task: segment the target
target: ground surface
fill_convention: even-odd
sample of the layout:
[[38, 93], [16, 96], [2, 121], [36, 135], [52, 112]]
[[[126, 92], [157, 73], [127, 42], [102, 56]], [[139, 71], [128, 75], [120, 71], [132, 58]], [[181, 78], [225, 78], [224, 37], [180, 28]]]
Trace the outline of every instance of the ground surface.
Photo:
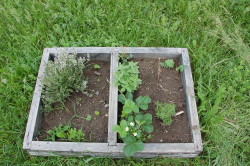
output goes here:
[[[184, 94], [180, 72], [176, 71], [175, 68], [171, 69], [161, 67], [159, 63], [165, 60], [153, 59], [134, 59], [133, 61], [138, 62], [140, 74], [138, 78], [142, 79], [142, 84], [140, 85], [138, 90], [136, 90], [134, 94], [136, 98], [140, 96], [148, 96], [151, 98], [151, 102], [149, 105], [149, 109], [144, 113], [150, 113], [153, 117], [153, 122], [154, 130], [152, 133], [152, 138], [147, 141], [153, 143], [174, 143], [178, 142], [179, 143], [183, 143], [192, 142], [192, 138], [185, 106], [186, 106]], [[168, 126], [164, 125], [160, 119], [156, 117], [155, 104], [158, 100], [159, 102], [174, 103], [176, 106], [176, 112], [184, 111], [184, 114], [181, 115], [174, 118], [172, 124]], [[179, 61], [175, 59], [175, 67], [179, 65]]]
[[[249, 63], [250, 26], [249, 0], [230, 0], [226, 1], [210, 0], [197, 0], [189, 1], [183, 0], [175, 1], [171, 0], [145, 1], [110, 0], [80, 1], [58, 1], [52, 0], [38, 1], [0, 0], [0, 120], [0, 165], [129, 165], [224, 165], [249, 165], [249, 132], [250, 120], [249, 107], [249, 80], [250, 76]], [[106, 46], [179, 47], [188, 48], [192, 66], [198, 110], [204, 147], [203, 153], [195, 159], [116, 159], [96, 158], [86, 157], [82, 158], [66, 157], [39, 157], [29, 156], [22, 148], [22, 144], [31, 101], [43, 48], [48, 47], [59, 47]]]
[[[72, 94], [69, 98], [65, 100], [64, 104], [66, 108], [55, 110], [48, 115], [44, 115], [42, 121], [40, 133], [40, 136], [38, 136], [38, 140], [44, 140], [48, 136], [47, 131], [52, 129], [57, 126], [61, 124], [71, 124], [71, 127], [76, 128], [77, 130], [81, 129], [85, 134], [85, 142], [107, 142], [108, 130], [108, 115], [109, 93], [109, 88], [110, 66], [110, 61], [97, 61], [91, 60], [88, 67], [84, 71], [84, 77], [88, 78], [88, 82], [87, 86], [88, 92], [92, 97], [87, 96], [87, 95], [80, 92]], [[99, 69], [94, 69], [93, 65], [98, 64], [101, 68]], [[91, 116], [91, 120], [85, 120], [89, 114]], [[95, 115], [95, 111], [99, 112], [99, 115]], [[59, 107], [62, 106], [58, 104]]]

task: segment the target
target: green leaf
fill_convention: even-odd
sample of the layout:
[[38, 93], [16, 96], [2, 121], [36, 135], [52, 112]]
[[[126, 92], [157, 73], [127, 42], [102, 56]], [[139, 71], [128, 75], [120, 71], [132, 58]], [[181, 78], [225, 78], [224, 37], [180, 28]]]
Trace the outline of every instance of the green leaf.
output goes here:
[[151, 125], [146, 125], [142, 127], [142, 129], [144, 132], [151, 133], [153, 130], [153, 126]]
[[136, 138], [133, 136], [128, 136], [124, 138], [123, 141], [125, 144], [131, 144], [136, 142]]
[[136, 104], [143, 110], [147, 110], [148, 109], [148, 105], [151, 101], [150, 97], [148, 96], [143, 96], [145, 97], [139, 96], [136, 100]]
[[135, 154], [135, 153], [144, 149], [144, 145], [143, 142], [138, 140], [137, 142], [136, 139], [136, 138], [132, 136], [128, 136], [123, 139], [123, 140], [126, 145], [124, 146], [123, 150], [125, 155], [127, 156], [131, 156]]
[[132, 100], [133, 100], [133, 96], [132, 93], [128, 92], [126, 94], [126, 98]]
[[121, 127], [118, 125], [114, 125], [112, 129], [114, 132], [118, 132], [121, 131]]
[[112, 131], [118, 132], [121, 138], [123, 138], [127, 136], [127, 130], [126, 132], [127, 122], [125, 120], [121, 120], [120, 125], [114, 125], [112, 129], [114, 130]]
[[139, 125], [141, 125], [146, 122], [144, 119], [144, 115], [142, 114], [138, 114], [140, 115], [136, 115], [135, 120]]
[[62, 138], [66, 138], [66, 134], [62, 132], [58, 132], [57, 135], [57, 137]]
[[96, 116], [100, 115], [100, 112], [98, 111], [96, 111], [94, 112]]
[[125, 103], [123, 107], [123, 112], [126, 114], [128, 114], [132, 112], [132, 111], [136, 113], [139, 113], [139, 108], [132, 100], [128, 99], [127, 100], [126, 98]]
[[146, 124], [151, 124], [152, 122], [152, 115], [150, 114], [145, 114], [144, 117], [145, 122], [146, 120]]
[[124, 103], [126, 99], [126, 98], [123, 94], [119, 94], [118, 97], [118, 101], [122, 103], [123, 105]]

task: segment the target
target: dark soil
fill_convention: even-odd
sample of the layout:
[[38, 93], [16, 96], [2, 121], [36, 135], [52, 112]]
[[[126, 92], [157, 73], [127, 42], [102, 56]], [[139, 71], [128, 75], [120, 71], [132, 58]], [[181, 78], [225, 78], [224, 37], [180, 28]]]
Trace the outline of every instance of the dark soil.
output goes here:
[[[139, 96], [149, 96], [152, 101], [149, 105], [149, 109], [143, 113], [148, 113], [152, 114], [153, 118], [153, 122], [154, 130], [151, 134], [153, 136], [147, 141], [150, 143], [187, 143], [192, 142], [191, 130], [190, 129], [186, 110], [186, 106], [183, 87], [182, 85], [181, 76], [180, 72], [176, 71], [176, 69], [179, 65], [179, 61], [175, 59], [175, 67], [172, 69], [166, 68], [162, 68], [159, 63], [165, 60], [163, 59], [142, 59], [136, 58], [132, 61], [138, 62], [140, 73], [139, 78], [142, 79], [142, 84], [140, 85], [138, 90], [134, 92], [134, 97], [136, 98]], [[184, 111], [184, 114], [174, 117], [171, 125], [169, 126], [164, 125], [160, 119], [156, 117], [155, 104], [156, 101], [170, 103], [174, 103], [176, 106], [176, 113], [180, 111]], [[121, 106], [119, 108], [121, 111]]]
[[[66, 108], [62, 109], [58, 109], [53, 111], [48, 115], [43, 115], [40, 133], [40, 135], [35, 139], [40, 140], [44, 140], [47, 136], [46, 130], [47, 131], [52, 129], [60, 124], [71, 124], [71, 126], [77, 129], [81, 129], [85, 132], [85, 136], [86, 142], [107, 142], [108, 132], [108, 114], [109, 92], [109, 88], [110, 66], [110, 62], [106, 61], [95, 61], [94, 60], [90, 61], [90, 65], [85, 71], [84, 76], [88, 78], [88, 93], [93, 95], [93, 97], [88, 97], [87, 95], [80, 92], [72, 94], [69, 98], [65, 100], [64, 104]], [[102, 67], [99, 69], [94, 69], [92, 65], [97, 64]], [[87, 115], [91, 115], [92, 119], [89, 121], [86, 120]], [[95, 115], [95, 111], [100, 112], [99, 116]], [[78, 117], [74, 117], [74, 109], [77, 116]], [[57, 103], [55, 107], [62, 106]]]

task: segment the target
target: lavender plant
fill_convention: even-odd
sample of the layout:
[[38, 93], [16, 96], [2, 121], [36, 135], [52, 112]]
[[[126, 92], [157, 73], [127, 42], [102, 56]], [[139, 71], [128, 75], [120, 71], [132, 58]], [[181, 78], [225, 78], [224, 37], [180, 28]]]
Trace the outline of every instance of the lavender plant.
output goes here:
[[43, 80], [43, 86], [44, 84], [42, 95], [42, 100], [44, 105], [43, 110], [44, 112], [48, 113], [52, 111], [52, 104], [57, 102], [61, 102], [71, 94], [69, 93], [81, 91], [84, 92], [87, 87], [87, 79], [83, 77], [83, 69], [85, 69], [89, 60], [89, 55], [86, 56], [88, 57], [77, 57], [76, 54], [69, 54], [66, 52], [61, 52], [57, 54], [56, 54], [54, 59], [53, 61], [49, 61], [46, 65], [45, 72], [46, 73]]

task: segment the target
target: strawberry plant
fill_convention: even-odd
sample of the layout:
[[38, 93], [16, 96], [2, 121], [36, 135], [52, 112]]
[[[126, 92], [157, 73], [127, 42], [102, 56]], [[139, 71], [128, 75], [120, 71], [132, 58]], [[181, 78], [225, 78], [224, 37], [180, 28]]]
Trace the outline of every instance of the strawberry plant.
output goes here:
[[127, 56], [126, 54], [121, 54], [119, 58], [121, 62], [115, 74], [115, 85], [117, 86], [120, 93], [118, 96], [118, 101], [122, 103], [123, 105], [122, 111], [121, 120], [119, 125], [114, 125], [112, 130], [118, 133], [121, 140], [122, 139], [125, 144], [123, 151], [126, 156], [131, 156], [135, 154], [135, 153], [144, 149], [143, 141], [146, 141], [149, 137], [149, 133], [153, 132], [152, 119], [152, 114], [142, 114], [140, 110], [144, 110], [144, 111], [148, 109], [148, 105], [151, 101], [150, 97], [146, 96], [140, 96], [134, 100], [132, 93], [137, 89], [139, 84], [141, 84], [141, 79], [139, 79], [139, 67], [137, 62], [131, 62], [127, 61], [133, 56], [131, 55]]

